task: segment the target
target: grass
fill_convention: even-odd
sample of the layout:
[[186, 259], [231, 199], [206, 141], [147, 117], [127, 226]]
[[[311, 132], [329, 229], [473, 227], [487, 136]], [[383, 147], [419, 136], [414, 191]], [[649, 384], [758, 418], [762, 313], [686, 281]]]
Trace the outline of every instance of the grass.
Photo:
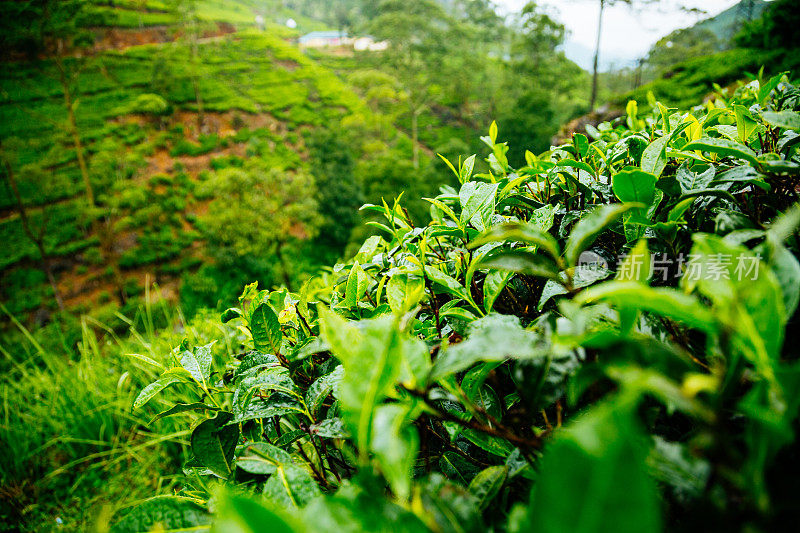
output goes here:
[[[144, 306], [130, 319], [118, 316], [107, 324], [85, 316], [73, 324], [60, 323], [32, 333], [12, 317], [17, 332], [0, 340], [0, 368], [4, 368], [0, 409], [0, 438], [6, 448], [0, 459], [0, 531], [88, 531], [97, 521], [156, 493], [168, 493], [182, 480], [174, 476], [163, 476], [159, 472], [176, 471], [188, 457], [186, 451], [188, 432], [179, 419], [165, 418], [150, 426], [149, 419], [162, 408], [157, 399], [143, 410], [131, 411], [132, 400], [156, 374], [156, 369], [131, 354], [137, 353], [161, 362], [185, 336], [191, 343], [206, 343], [212, 338], [225, 338], [215, 348], [218, 362], [238, 344], [235, 330], [215, 325], [208, 316], [200, 316], [187, 324], [180, 313], [154, 301], [147, 293]], [[68, 349], [72, 341], [63, 335], [66, 330], [80, 337], [75, 350]], [[121, 330], [127, 330], [124, 337], [116, 335]], [[8, 313], [0, 303], [0, 312]], [[43, 337], [51, 341], [43, 346]]]

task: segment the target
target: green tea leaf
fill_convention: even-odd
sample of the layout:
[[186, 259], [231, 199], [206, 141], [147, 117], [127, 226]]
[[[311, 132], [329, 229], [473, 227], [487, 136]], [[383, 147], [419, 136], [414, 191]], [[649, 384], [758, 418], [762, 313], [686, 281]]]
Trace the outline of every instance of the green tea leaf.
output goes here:
[[136, 506], [111, 527], [111, 533], [145, 533], [159, 528], [163, 530], [191, 530], [200, 531], [208, 529], [201, 526], [211, 526], [212, 515], [194, 499], [180, 496], [163, 495], [151, 498]]
[[497, 456], [506, 458], [515, 448], [506, 440], [469, 428], [463, 428], [460, 433], [468, 440], [485, 451]]
[[219, 409], [205, 404], [197, 402], [199, 403], [193, 403], [187, 404], [179, 403], [155, 416], [148, 424], [151, 425], [158, 420], [167, 417], [186, 412], [197, 411], [205, 411], [203, 410], [215, 411]]
[[408, 499], [411, 490], [413, 469], [419, 447], [419, 438], [415, 428], [409, 424], [412, 419], [409, 407], [398, 404], [379, 405], [375, 411], [373, 421], [371, 449], [376, 458], [381, 470], [400, 501]]
[[656, 175], [638, 170], [621, 171], [612, 177], [612, 190], [619, 200], [623, 202], [631, 202], [640, 203], [645, 206], [649, 206], [653, 203], [655, 196]]
[[635, 281], [645, 283], [649, 280], [653, 273], [653, 269], [652, 258], [649, 252], [646, 239], [642, 239], [632, 249], [618, 269], [616, 279], [620, 281]]
[[494, 227], [469, 243], [469, 248], [474, 249], [491, 242], [523, 242], [527, 244], [538, 246], [541, 250], [547, 253], [557, 261], [560, 257], [560, 252], [558, 244], [554, 237], [545, 230], [543, 230], [533, 224], [514, 223], [510, 223]]
[[487, 183], [470, 181], [464, 184], [459, 193], [459, 198], [462, 209], [460, 220], [461, 224], [471, 223], [474, 227], [480, 231], [484, 230], [494, 211], [495, 205], [495, 200], [498, 187], [498, 183]]
[[528, 275], [554, 279], [558, 276], [559, 270], [558, 265], [551, 259], [545, 255], [519, 249], [500, 249], [491, 253], [479, 262], [478, 267], [485, 269], [494, 269]]
[[782, 72], [771, 78], [765, 83], [760, 86], [758, 94], [758, 100], [760, 103], [764, 103], [770, 95], [780, 83], [784, 76], [788, 74], [787, 72]]
[[696, 172], [684, 163], [678, 169], [675, 176], [680, 186], [683, 195], [708, 189], [716, 174], [716, 170], [714, 166], [710, 166], [702, 172]]
[[465, 183], [471, 179], [473, 173], [476, 155], [474, 154], [466, 158], [461, 169], [460, 179], [461, 183]]
[[423, 198], [438, 208], [448, 216], [452, 220], [455, 222], [459, 222], [459, 217], [455, 213], [450, 206], [439, 200], [434, 198]]
[[397, 357], [397, 353], [403, 353], [403, 344], [413, 342], [400, 334], [392, 317], [385, 317], [361, 322], [362, 328], [355, 327], [333, 313], [321, 310], [321, 332], [331, 346], [332, 351], [344, 366], [345, 372], [338, 389], [338, 396], [343, 416], [355, 438], [362, 459], [366, 459], [372, 439], [373, 418], [376, 406], [390, 393], [401, 372], [404, 362], [402, 357]]
[[607, 302], [616, 306], [646, 311], [682, 322], [688, 325], [705, 331], [712, 332], [716, 331], [716, 322], [713, 314], [694, 297], [672, 289], [662, 288], [651, 288], [636, 282], [612, 281], [590, 287], [576, 296], [575, 301], [581, 303]]
[[664, 170], [667, 163], [666, 148], [673, 135], [667, 134], [648, 145], [643, 152], [641, 160], [641, 169], [645, 172], [660, 177]]
[[308, 410], [314, 415], [323, 402], [328, 396], [339, 384], [344, 374], [344, 366], [338, 365], [333, 371], [315, 380], [308, 389], [305, 399]]
[[484, 302], [483, 300], [484, 309], [487, 313], [491, 312], [495, 302], [513, 275], [513, 272], [495, 270], [488, 273], [485, 278], [483, 284], [483, 288]]
[[470, 483], [468, 489], [478, 500], [481, 509], [485, 509], [499, 492], [506, 480], [508, 475], [508, 466], [492, 466], [481, 471]]
[[431, 380], [437, 380], [468, 368], [478, 361], [502, 361], [512, 358], [531, 358], [543, 356], [544, 352], [539, 344], [540, 339], [537, 334], [522, 328], [517, 317], [508, 315], [491, 314], [470, 324], [469, 333], [466, 340], [458, 344], [449, 346], [438, 355], [431, 372]]
[[620, 218], [624, 213], [633, 208], [640, 207], [634, 204], [615, 204], [613, 205], [605, 205], [595, 209], [589, 213], [578, 222], [568, 237], [567, 244], [565, 250], [565, 258], [568, 265], [574, 267], [580, 254], [593, 243], [597, 236], [611, 224]]
[[182, 368], [174, 368], [166, 371], [154, 382], [145, 387], [136, 398], [133, 403], [132, 408], [136, 409], [145, 404], [157, 394], [167, 387], [173, 384], [191, 379], [189, 374]]
[[705, 137], [689, 143], [683, 147], [685, 151], [696, 150], [704, 151], [722, 156], [729, 156], [744, 160], [755, 166], [759, 165], [755, 152], [746, 146], [726, 139]]
[[564, 159], [559, 161], [556, 165], [556, 167], [567, 167], [582, 170], [588, 173], [592, 176], [596, 176], [596, 171], [588, 163], [576, 161], [572, 159]]
[[776, 112], [764, 111], [761, 115], [765, 122], [766, 122], [772, 126], [780, 128], [788, 129], [800, 132], [800, 113], [792, 111], [786, 111]]
[[446, 274], [440, 270], [431, 266], [425, 266], [425, 274], [430, 280], [448, 293], [465, 300], [469, 300], [469, 296], [464, 286], [455, 279]]
[[368, 277], [356, 260], [351, 269], [347, 281], [344, 299], [342, 305], [349, 308], [355, 307], [361, 299], [366, 291], [368, 283]]
[[213, 418], [205, 420], [195, 427], [191, 436], [191, 449], [196, 459], [204, 466], [223, 479], [227, 479], [231, 473], [234, 453], [239, 436], [239, 428], [235, 425], [225, 425], [233, 419], [232, 413], [220, 412]]
[[265, 458], [263, 454], [257, 453], [256, 449], [265, 446], [267, 443], [254, 443], [246, 448], [236, 460], [236, 467], [248, 473], [258, 475], [269, 475], [277, 472], [277, 467], [274, 461], [269, 459]]
[[266, 353], [279, 354], [280, 352], [282, 340], [282, 334], [279, 321], [277, 316], [269, 304], [263, 302], [252, 313], [249, 326], [252, 334], [255, 349]]
[[607, 403], [594, 408], [578, 418], [562, 431], [548, 449], [532, 492], [524, 527], [547, 533], [568, 531], [578, 533], [608, 531], [610, 527], [616, 532], [660, 531], [661, 526], [659, 502], [655, 486], [647, 471], [645, 463], [647, 452], [642, 434], [634, 419], [632, 406]]
[[308, 471], [302, 467], [294, 464], [281, 462], [276, 465], [276, 472], [270, 476], [264, 486], [262, 494], [269, 500], [282, 507], [288, 509], [299, 507], [303, 507], [314, 498], [320, 495], [320, 490], [316, 482]]
[[325, 438], [346, 438], [350, 437], [350, 433], [348, 432], [342, 419], [334, 417], [336, 418], [328, 418], [314, 425], [310, 426], [309, 430], [312, 435]]
[[181, 355], [180, 361], [183, 368], [191, 375], [193, 379], [204, 387], [211, 374], [212, 358], [211, 348], [213, 343], [207, 345], [198, 347], [194, 347], [192, 351], [184, 351]]
[[589, 149], [589, 143], [587, 137], [584, 135], [576, 132], [573, 136], [573, 144], [580, 157], [586, 157]]
[[387, 299], [392, 310], [397, 313], [402, 313], [414, 308], [424, 296], [424, 284], [421, 278], [407, 274], [399, 273], [392, 276], [387, 285], [386, 293]]
[[241, 310], [237, 308], [227, 308], [221, 315], [221, 322], [226, 323], [242, 316]]
[[219, 506], [212, 533], [259, 533], [265, 531], [272, 533], [293, 533], [305, 531], [305, 529], [296, 527], [267, 507], [260, 502], [242, 495], [229, 493], [219, 500]]
[[748, 110], [743, 105], [734, 105], [734, 111], [736, 118], [738, 140], [743, 143], [747, 143], [752, 135], [758, 130], [759, 126], [758, 122], [754, 119]]

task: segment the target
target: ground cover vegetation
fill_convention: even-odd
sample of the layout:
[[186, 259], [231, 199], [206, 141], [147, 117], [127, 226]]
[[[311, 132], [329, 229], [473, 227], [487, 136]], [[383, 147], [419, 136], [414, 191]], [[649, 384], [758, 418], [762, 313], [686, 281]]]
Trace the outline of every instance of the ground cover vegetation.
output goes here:
[[[796, 363], [792, 353], [797, 295], [797, 90], [790, 74], [775, 75], [791, 63], [791, 29], [779, 25], [794, 9], [781, 1], [740, 35], [733, 67], [714, 56], [690, 60], [642, 90], [621, 98], [622, 118], [552, 138], [561, 123], [589, 109], [591, 77], [563, 56], [564, 27], [534, 3], [506, 21], [485, 1], [420, 2], [195, 0], [9, 1], [13, 15], [0, 21], [4, 73], [0, 78], [0, 276], [0, 369], [3, 373], [0, 474], [0, 531], [287, 530], [448, 530], [604, 529], [609, 522], [634, 530], [716, 526], [769, 529], [793, 514]], [[293, 42], [301, 33], [335, 28], [392, 42], [384, 53], [359, 53], [342, 47], [301, 51]], [[601, 74], [599, 100], [610, 99]]]

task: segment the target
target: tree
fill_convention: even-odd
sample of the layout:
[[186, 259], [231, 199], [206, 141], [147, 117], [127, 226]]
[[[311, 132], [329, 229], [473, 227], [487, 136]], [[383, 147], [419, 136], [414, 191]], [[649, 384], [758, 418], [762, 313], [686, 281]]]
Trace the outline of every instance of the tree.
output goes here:
[[514, 26], [516, 30], [511, 45], [511, 52], [501, 93], [505, 98], [496, 115], [502, 137], [513, 147], [508, 156], [516, 163], [524, 161], [523, 152], [528, 149], [538, 152], [547, 149], [560, 124], [570, 116], [579, 107], [581, 99], [576, 97], [585, 78], [583, 71], [558, 50], [566, 35], [566, 27], [552, 17], [535, 2], [529, 2], [523, 9]]
[[556, 21], [548, 14], [540, 9], [536, 1], [527, 2], [520, 15], [519, 30], [512, 44], [512, 60], [518, 68], [523, 68], [535, 75], [541, 75], [544, 64], [558, 54], [557, 49], [563, 43], [566, 36], [566, 29], [564, 25]]
[[189, 49], [189, 60], [186, 65], [189, 70], [189, 77], [191, 82], [197, 109], [197, 119], [198, 135], [203, 134], [204, 124], [204, 104], [199, 82], [200, 74], [199, 45], [199, 40], [201, 33], [201, 27], [197, 9], [197, 0], [177, 0], [175, 10], [182, 37]]
[[412, 148], [412, 164], [415, 169], [419, 169], [419, 117], [428, 107], [437, 88], [448, 79], [442, 68], [455, 41], [457, 41], [451, 19], [437, 3], [432, 0], [385, 0], [380, 5], [380, 15], [373, 20], [370, 26], [372, 32], [380, 38], [389, 41], [390, 46], [380, 57], [381, 63], [390, 69], [400, 82], [408, 95], [407, 102], [411, 126]]
[[[650, 5], [663, 3], [663, 0], [598, 0], [599, 4], [599, 9], [596, 41], [593, 60], [592, 83], [592, 87], [590, 101], [590, 108], [594, 111], [597, 101], [599, 86], [599, 64], [600, 48], [603, 24], [603, 17], [605, 8], [620, 4], [626, 5], [632, 8], [636, 8], [640, 9]], [[680, 0], [673, 0], [668, 3], [668, 9], [677, 9], [687, 13], [697, 15], [705, 13], [702, 9], [684, 6]]]
[[[85, 152], [77, 122], [75, 111], [79, 97], [78, 80], [81, 73], [86, 67], [89, 59], [80, 51], [93, 41], [92, 34], [85, 29], [89, 25], [91, 16], [87, 9], [87, 3], [83, 0], [33, 0], [29, 1], [12, 1], [3, 6], [5, 23], [1, 27], [5, 43], [10, 50], [18, 50], [32, 58], [46, 56], [50, 58], [56, 71], [56, 78], [62, 90], [64, 106], [67, 116], [67, 128], [73, 144], [88, 203], [91, 208], [95, 207], [95, 196], [88, 171]], [[71, 51], [73, 57], [66, 57]]]
[[274, 254], [278, 261], [280, 274], [287, 287], [291, 288], [292, 270], [285, 255], [286, 247], [293, 243], [315, 237], [318, 233], [320, 218], [314, 196], [315, 184], [313, 177], [303, 172], [292, 172], [271, 168], [261, 159], [252, 159], [242, 168], [229, 168], [219, 171], [208, 185], [216, 194], [203, 221], [208, 235], [219, 251], [218, 258], [226, 262], [248, 256], [262, 257], [266, 254]]
[[358, 210], [364, 202], [363, 192], [354, 178], [355, 158], [352, 146], [345, 130], [336, 128], [328, 128], [315, 131], [307, 141], [307, 146], [312, 157], [317, 192], [316, 197], [320, 213], [324, 219], [319, 238], [326, 245], [341, 249], [348, 242], [352, 230], [359, 221]]
[[654, 2], [659, 0], [599, 0], [599, 10], [597, 26], [597, 35], [593, 60], [592, 83], [590, 102], [590, 109], [594, 110], [596, 105], [598, 93], [599, 63], [600, 50], [603, 22], [603, 16], [606, 7], [611, 7], [617, 4], [626, 4], [631, 6], [637, 3], [645, 4]]
[[332, 14], [331, 18], [336, 22], [336, 26], [339, 31], [343, 33], [352, 27], [355, 15], [355, 8], [349, 0], [335, 0], [329, 3]]
[[94, 24], [88, 3], [84, 0], [37, 0], [21, 1], [15, 0], [4, 6], [12, 15], [13, 21], [4, 23], [0, 28], [6, 30], [5, 41], [12, 48], [23, 52], [30, 57], [48, 59], [35, 63], [49, 75], [55, 74], [55, 79], [61, 89], [66, 118], [66, 130], [74, 151], [82, 182], [92, 228], [99, 236], [102, 251], [107, 263], [112, 268], [120, 302], [124, 304], [126, 300], [124, 285], [118, 266], [114, 260], [112, 223], [107, 216], [103, 221], [98, 220], [97, 200], [87, 161], [87, 151], [84, 145], [76, 110], [80, 100], [80, 76], [96, 58], [86, 53], [86, 47], [93, 42], [93, 34], [86, 29]]
[[361, 116], [369, 129], [370, 137], [379, 139], [385, 142], [389, 133], [393, 131], [395, 122], [405, 107], [404, 99], [408, 96], [402, 89], [402, 84], [393, 76], [385, 72], [375, 69], [363, 69], [351, 73], [347, 78], [348, 85], [354, 88], [359, 95], [365, 100], [372, 113], [365, 116]]
[[796, 0], [776, 0], [769, 5], [761, 18], [746, 24], [744, 28], [736, 38], [736, 42], [739, 46], [766, 49], [775, 49], [779, 48], [788, 49], [797, 48], [800, 44], [800, 6]]

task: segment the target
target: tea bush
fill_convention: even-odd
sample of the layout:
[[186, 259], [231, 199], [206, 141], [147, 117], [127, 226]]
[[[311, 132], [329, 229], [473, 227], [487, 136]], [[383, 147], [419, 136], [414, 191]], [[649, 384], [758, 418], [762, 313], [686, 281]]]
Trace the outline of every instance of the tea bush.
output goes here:
[[[253, 283], [221, 318], [241, 331], [238, 347], [226, 336], [224, 369], [211, 358], [218, 345], [183, 342], [160, 360], [141, 358], [161, 373], [132, 403], [137, 411], [154, 399], [171, 402], [153, 420], [180, 415], [191, 424], [191, 460], [184, 466], [185, 480], [178, 494], [158, 496], [116, 517], [114, 531], [140, 531], [158, 524], [169, 530], [260, 531], [654, 531], [663, 528], [770, 528], [796, 513], [798, 456], [792, 450], [800, 405], [796, 310], [800, 296], [797, 188], [800, 177], [800, 91], [783, 75], [751, 84], [686, 113], [651, 100], [648, 112], [629, 102], [626, 117], [573, 136], [572, 142], [537, 156], [527, 151], [525, 167], [511, 169], [494, 123], [486, 138], [488, 172], [479, 172], [475, 155], [448, 165], [460, 183], [429, 199], [431, 223], [415, 226], [400, 200], [362, 207], [383, 217], [369, 223], [382, 233], [368, 238], [352, 260], [321, 273], [296, 292], [259, 290]], [[195, 390], [192, 401], [178, 402], [169, 390]]]

